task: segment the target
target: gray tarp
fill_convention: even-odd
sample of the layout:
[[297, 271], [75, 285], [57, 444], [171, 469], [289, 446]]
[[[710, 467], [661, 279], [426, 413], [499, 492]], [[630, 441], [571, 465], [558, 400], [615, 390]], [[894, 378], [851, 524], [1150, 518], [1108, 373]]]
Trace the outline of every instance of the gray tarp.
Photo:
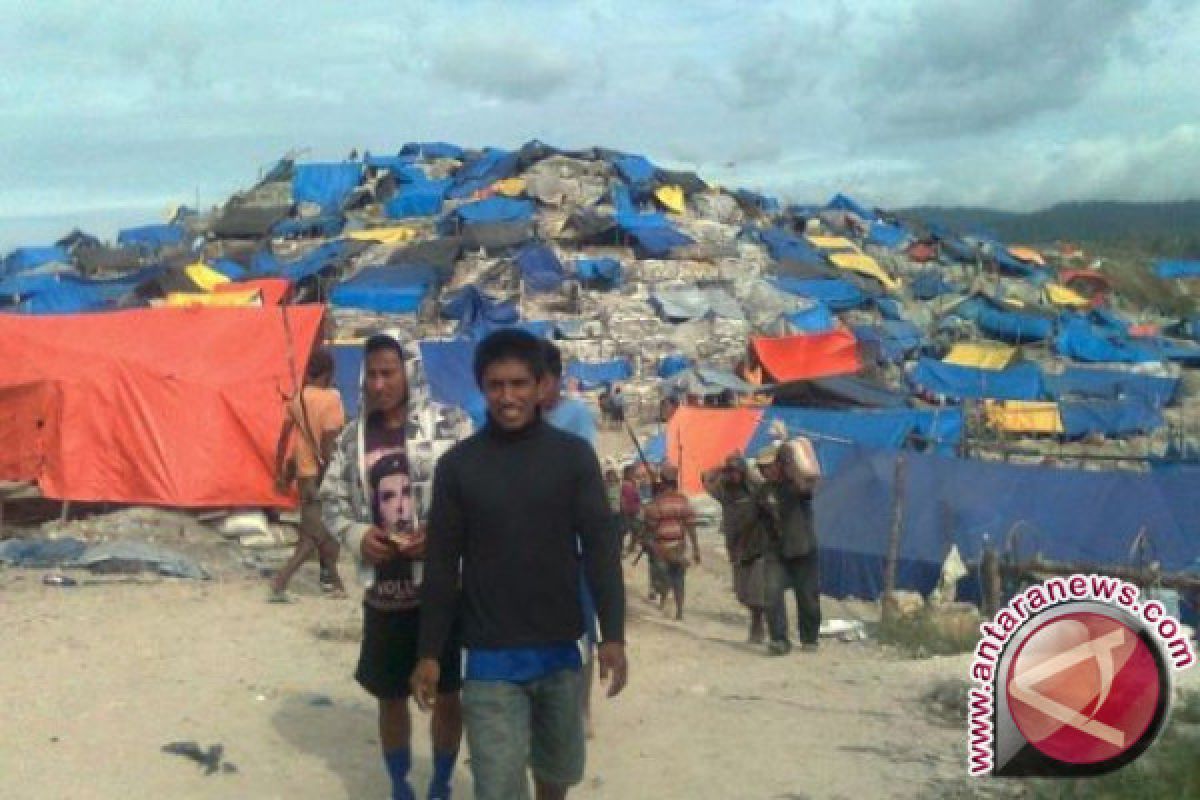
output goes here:
[[651, 301], [656, 304], [664, 318], [670, 320], [688, 320], [702, 318], [710, 314], [731, 319], [746, 319], [741, 306], [726, 290], [713, 288], [705, 289], [681, 288], [677, 289], [662, 289], [651, 294]]

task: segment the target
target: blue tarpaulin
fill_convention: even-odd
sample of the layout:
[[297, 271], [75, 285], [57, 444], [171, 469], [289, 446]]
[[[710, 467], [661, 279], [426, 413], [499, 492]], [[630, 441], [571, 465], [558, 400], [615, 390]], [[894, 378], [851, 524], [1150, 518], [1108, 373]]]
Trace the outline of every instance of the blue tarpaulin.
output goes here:
[[779, 228], [770, 228], [759, 233], [759, 238], [766, 247], [770, 256], [777, 261], [788, 261], [805, 264], [824, 265], [828, 263], [822, 253], [803, 239], [794, 235], [787, 231]]
[[364, 269], [352, 278], [339, 284], [332, 291], [330, 300], [337, 307], [354, 308], [384, 313], [416, 313], [430, 290], [437, 282], [436, 273], [432, 268], [407, 266], [401, 267], [377, 266]]
[[835, 210], [848, 211], [857, 215], [866, 221], [874, 218], [874, 213], [845, 194], [839, 193], [833, 196], [825, 207], [830, 210]]
[[932, 411], [901, 409], [834, 411], [781, 407], [772, 407], [765, 410], [761, 422], [745, 448], [748, 455], [755, 455], [771, 441], [771, 427], [778, 421], [786, 426], [789, 437], [804, 435], [813, 441], [823, 473], [827, 476], [836, 472], [842, 462], [856, 447], [865, 446], [880, 449], [900, 449], [913, 436], [918, 436], [932, 441], [937, 449], [951, 453], [962, 437], [962, 416], [958, 409]]
[[69, 314], [110, 309], [143, 283], [159, 275], [164, 269], [155, 265], [114, 279], [95, 280], [69, 274], [61, 275], [57, 285], [43, 284], [27, 293], [17, 307], [20, 312], [32, 314]]
[[461, 159], [465, 152], [460, 146], [446, 142], [436, 141], [434, 142], [410, 142], [405, 144], [400, 151], [401, 156], [421, 157], [429, 160], [440, 159]]
[[524, 247], [517, 255], [515, 261], [520, 270], [525, 289], [536, 293], [555, 291], [561, 287], [564, 277], [564, 268], [555, 254], [546, 244], [531, 244]]
[[117, 240], [118, 245], [123, 246], [134, 247], [145, 250], [156, 250], [163, 247], [177, 246], [183, 243], [185, 232], [184, 228], [178, 225], [156, 224], [119, 230]]
[[363, 346], [358, 344], [346, 344], [344, 345], [333, 345], [329, 347], [334, 359], [334, 382], [341, 396], [347, 419], [357, 416], [362, 392], [361, 388], [363, 355]]
[[21, 247], [14, 250], [5, 257], [0, 274], [5, 275], [11, 275], [38, 267], [50, 263], [68, 263], [69, 259], [67, 252], [63, 248], [56, 246], [48, 246], [44, 247]]
[[945, 294], [955, 291], [954, 287], [950, 284], [938, 270], [927, 270], [914, 276], [910, 282], [910, 288], [916, 300], [928, 301]]
[[[1018, 534], [1020, 553], [1037, 553], [1049, 560], [1100, 565], [1128, 563], [1131, 546], [1141, 530], [1149, 534], [1155, 559], [1166, 573], [1192, 568], [1197, 553], [1193, 528], [1200, 515], [1200, 494], [1195, 492], [1200, 470], [1189, 468], [1147, 474], [1124, 471], [1102, 472], [1021, 466], [906, 453], [907, 463], [896, 587], [927, 593], [936, 586], [943, 561], [951, 545], [957, 545], [963, 559], [971, 564], [981, 557], [985, 536], [995, 543], [1005, 542], [1012, 533]], [[842, 469], [819, 485], [814, 505], [821, 558], [821, 592], [836, 597], [878, 598], [894, 513], [895, 452], [857, 450], [844, 460]], [[962, 588], [966, 597], [977, 596], [978, 586], [970, 577]]]
[[393, 219], [402, 219], [434, 216], [441, 212], [446, 192], [450, 184], [450, 180], [434, 180], [402, 185], [397, 193], [384, 206], [386, 215]]
[[967, 398], [986, 398], [1006, 400], [1040, 400], [1045, 393], [1041, 371], [1034, 363], [1020, 363], [1001, 370], [989, 370], [951, 364], [928, 358], [921, 358], [910, 376], [911, 382], [917, 387], [931, 394], [955, 400]]
[[740, 189], [733, 192], [734, 197], [740, 205], [748, 206], [764, 214], [779, 214], [781, 207], [777, 198], [744, 189]]
[[458, 332], [470, 335], [485, 333], [493, 328], [514, 324], [520, 318], [515, 302], [499, 302], [483, 294], [479, 288], [469, 284], [450, 295], [442, 305], [441, 313], [444, 318], [459, 320]]
[[430, 388], [430, 395], [434, 401], [463, 408], [479, 426], [486, 417], [486, 402], [475, 382], [473, 368], [475, 342], [467, 338], [442, 341], [423, 341], [419, 344], [426, 379]]
[[511, 222], [526, 221], [531, 220], [534, 208], [530, 201], [499, 196], [495, 196], [463, 205], [451, 212], [450, 217], [456, 218], [465, 224], [478, 223]]
[[1015, 344], [1041, 341], [1052, 336], [1054, 329], [1054, 320], [1033, 314], [1005, 310], [989, 307], [981, 308], [975, 320], [980, 329], [992, 338]]
[[862, 306], [868, 298], [855, 284], [841, 279], [809, 279], [786, 276], [774, 276], [768, 280], [777, 288], [786, 292], [819, 301], [834, 311], [844, 311]]
[[622, 180], [637, 192], [647, 192], [653, 189], [657, 168], [645, 157], [638, 155], [623, 155], [615, 157], [612, 163]]
[[1165, 422], [1160, 410], [1142, 397], [1132, 396], [1121, 400], [1066, 401], [1058, 403], [1065, 436], [1080, 437], [1095, 433], [1111, 436], [1124, 436], [1151, 432], [1163, 426]]
[[259, 250], [252, 259], [251, 270], [254, 276], [282, 276], [294, 283], [320, 273], [337, 265], [347, 247], [346, 243], [340, 240], [326, 243], [298, 259], [288, 262], [282, 261], [266, 250]]
[[1056, 349], [1060, 354], [1079, 361], [1090, 362], [1141, 363], [1159, 361], [1163, 358], [1161, 352], [1151, 344], [1136, 341], [1091, 324], [1081, 316], [1063, 316], [1059, 333], [1055, 340]]
[[692, 364], [692, 360], [686, 356], [681, 354], [673, 354], [663, 358], [660, 362], [657, 369], [657, 373], [660, 378], [669, 378], [689, 368]]
[[879, 347], [880, 356], [887, 363], [898, 363], [904, 360], [906, 356], [918, 349], [922, 345], [923, 339], [921, 332], [915, 325], [904, 320], [885, 319], [880, 325], [856, 325], [852, 326], [856, 339], [861, 343], [874, 344]]
[[628, 360], [622, 358], [608, 361], [596, 362], [573, 361], [568, 364], [565, 371], [566, 377], [579, 379], [582, 389], [587, 390], [604, 384], [629, 380], [633, 375], [633, 370]]
[[469, 197], [475, 192], [486, 188], [496, 182], [513, 176], [517, 172], [519, 160], [516, 153], [494, 149], [487, 149], [476, 159], [465, 164], [453, 177], [453, 184], [448, 193], [448, 197], [455, 198]]
[[797, 332], [808, 333], [820, 333], [832, 330], [837, 326], [837, 321], [828, 307], [819, 301], [814, 301], [813, 305], [807, 309], [787, 313], [783, 316], [787, 321]]
[[1001, 271], [1016, 275], [1029, 277], [1037, 270], [1034, 266], [1015, 257], [1004, 246], [993, 242], [991, 256], [996, 265]]
[[229, 259], [223, 258], [218, 258], [210, 264], [210, 268], [232, 281], [237, 281], [247, 276], [248, 270], [240, 264]]
[[411, 155], [371, 155], [364, 157], [364, 164], [368, 167], [376, 169], [387, 169], [391, 171], [399, 178], [406, 170], [413, 169], [415, 156]]
[[871, 223], [867, 239], [868, 243], [891, 249], [898, 250], [906, 246], [912, 235], [901, 225], [876, 221]]
[[583, 258], [575, 261], [575, 271], [581, 281], [600, 283], [610, 287], [619, 287], [622, 283], [622, 265], [616, 258], [601, 258], [591, 259]]
[[1045, 384], [1051, 397], [1061, 400], [1076, 398], [1113, 400], [1130, 396], [1143, 398], [1158, 407], [1170, 404], [1178, 388], [1178, 380], [1174, 378], [1145, 375], [1119, 370], [1073, 367], [1065, 370], [1062, 374], [1045, 376]]
[[334, 163], [296, 164], [292, 184], [293, 202], [308, 202], [316, 204], [327, 214], [338, 213], [341, 209], [343, 203], [352, 190], [358, 186], [362, 178], [363, 166], [360, 162], [338, 162]]
[[662, 464], [666, 459], [666, 437], [665, 433], [659, 433], [642, 443], [642, 454], [650, 464]]
[[676, 248], [693, 244], [694, 240], [672, 227], [642, 227], [628, 231], [635, 244], [635, 249], [642, 258], [665, 258]]
[[1157, 276], [1165, 279], [1188, 278], [1200, 277], [1200, 260], [1164, 260], [1154, 261], [1154, 271]]

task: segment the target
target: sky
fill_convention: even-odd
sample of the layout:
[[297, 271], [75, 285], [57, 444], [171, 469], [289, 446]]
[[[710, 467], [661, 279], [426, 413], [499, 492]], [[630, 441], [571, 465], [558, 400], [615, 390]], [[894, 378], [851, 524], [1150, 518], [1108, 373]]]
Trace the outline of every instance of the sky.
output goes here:
[[290, 150], [309, 160], [341, 159], [354, 147], [384, 154], [417, 139], [512, 148], [534, 138], [565, 148], [600, 145], [644, 154], [663, 166], [696, 170], [712, 183], [769, 192], [787, 201], [818, 202], [841, 190], [883, 208], [935, 203], [1030, 210], [1069, 200], [1182, 200], [1200, 196], [1200, 0], [859, 0], [720, 2], [709, 0], [534, 0], [430, 2], [181, 1], [173, 3], [0, 1], [0, 246], [38, 243], [79, 223], [108, 235], [116, 225], [159, 221], [172, 204], [218, 204]]

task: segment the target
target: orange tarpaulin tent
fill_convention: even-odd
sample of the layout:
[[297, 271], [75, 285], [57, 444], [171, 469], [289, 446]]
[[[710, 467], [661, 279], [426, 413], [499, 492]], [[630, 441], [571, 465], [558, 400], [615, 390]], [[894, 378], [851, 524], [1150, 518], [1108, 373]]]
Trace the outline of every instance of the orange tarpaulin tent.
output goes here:
[[795, 335], [775, 338], [753, 337], [751, 341], [758, 358], [775, 382], [782, 382], [855, 373], [862, 367], [858, 355], [856, 339], [850, 330], [840, 329], [824, 333]]
[[182, 507], [291, 506], [295, 501], [274, 489], [275, 452], [283, 426], [283, 396], [293, 393], [316, 341], [325, 307], [310, 305], [287, 308], [161, 308], [66, 316], [0, 315], [0, 470], [0, 480], [34, 481], [47, 497], [66, 500], [148, 504]]
[[704, 491], [699, 477], [703, 471], [720, 465], [729, 454], [744, 447], [757, 429], [764, 412], [760, 409], [743, 408], [719, 409], [683, 406], [672, 415], [667, 427], [666, 461], [680, 467], [681, 490], [690, 494]]

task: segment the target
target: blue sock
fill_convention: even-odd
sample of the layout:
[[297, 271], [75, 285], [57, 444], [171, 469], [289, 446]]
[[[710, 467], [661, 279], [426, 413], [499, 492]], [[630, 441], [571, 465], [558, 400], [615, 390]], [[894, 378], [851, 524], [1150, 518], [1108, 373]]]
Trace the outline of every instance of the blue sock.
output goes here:
[[393, 800], [415, 800], [415, 796], [411, 787], [408, 783], [407, 778], [411, 765], [411, 748], [401, 748], [382, 754], [391, 780]]
[[456, 762], [458, 752], [440, 753], [435, 751], [433, 758], [434, 771], [430, 782], [428, 796], [430, 800], [448, 800], [450, 796], [450, 785]]

